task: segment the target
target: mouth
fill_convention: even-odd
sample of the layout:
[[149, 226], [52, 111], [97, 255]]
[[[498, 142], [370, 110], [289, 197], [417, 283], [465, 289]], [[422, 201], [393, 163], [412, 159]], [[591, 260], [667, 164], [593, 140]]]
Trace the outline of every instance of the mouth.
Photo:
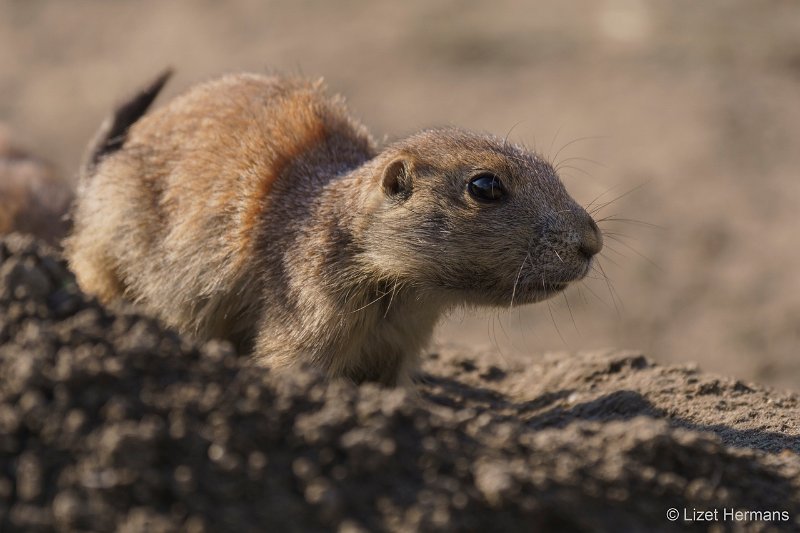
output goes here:
[[539, 285], [539, 287], [531, 287], [535, 290], [548, 297], [559, 293], [565, 290], [569, 286], [569, 282], [548, 282], [548, 283]]
[[513, 304], [536, 303], [550, 298], [565, 290], [569, 286], [569, 282], [548, 282], [542, 283], [541, 281], [537, 283], [532, 282], [518, 285], [514, 293]]
[[569, 282], [554, 282], [546, 284], [543, 290], [547, 292], [560, 292], [564, 290], [569, 286]]

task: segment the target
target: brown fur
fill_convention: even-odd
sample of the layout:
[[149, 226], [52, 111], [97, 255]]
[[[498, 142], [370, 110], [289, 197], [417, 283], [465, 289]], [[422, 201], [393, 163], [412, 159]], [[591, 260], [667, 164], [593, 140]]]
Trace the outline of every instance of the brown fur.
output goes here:
[[[441, 314], [458, 304], [506, 306], [546, 299], [586, 273], [603, 240], [593, 221], [567, 194], [551, 166], [537, 156], [494, 137], [452, 129], [424, 131], [378, 150], [364, 127], [350, 118], [341, 98], [327, 96], [319, 82], [244, 74], [229, 76], [197, 86], [164, 107], [132, 123], [119, 150], [106, 154], [84, 178], [75, 212], [75, 231], [67, 242], [67, 255], [82, 287], [107, 302], [131, 299], [172, 326], [202, 338], [225, 337], [276, 369], [309, 361], [333, 376], [390, 383], [406, 381]], [[468, 178], [481, 168], [501, 175], [509, 196], [498, 204], [482, 205], [465, 193]]]
[[73, 197], [72, 188], [68, 183], [61, 179], [49, 164], [13, 146], [7, 131], [0, 124], [0, 234], [15, 232], [32, 234], [52, 244], [58, 244], [68, 230], [68, 225], [64, 218]]

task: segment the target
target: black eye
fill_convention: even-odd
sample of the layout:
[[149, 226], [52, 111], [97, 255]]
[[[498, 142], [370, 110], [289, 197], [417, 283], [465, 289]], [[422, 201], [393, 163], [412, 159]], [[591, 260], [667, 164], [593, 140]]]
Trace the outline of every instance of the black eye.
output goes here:
[[506, 191], [500, 179], [495, 175], [489, 172], [482, 172], [471, 179], [467, 186], [468, 191], [472, 197], [481, 202], [494, 202], [499, 200], [505, 196]]

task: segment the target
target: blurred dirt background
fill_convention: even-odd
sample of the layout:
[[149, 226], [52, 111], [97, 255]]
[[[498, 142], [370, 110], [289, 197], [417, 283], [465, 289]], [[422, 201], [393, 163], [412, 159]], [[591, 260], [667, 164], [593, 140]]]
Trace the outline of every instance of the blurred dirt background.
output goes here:
[[383, 3], [302, 1], [278, 3], [257, 0], [173, 2], [100, 1], [62, 2], [1, 0], [0, 5], [0, 119], [13, 132], [16, 143], [51, 161], [68, 180], [76, 170], [84, 146], [112, 104], [168, 64], [178, 70], [165, 95], [171, 96], [195, 82], [228, 71], [274, 69], [325, 77], [332, 90], [346, 94], [351, 108], [378, 137], [394, 138], [427, 126], [450, 124], [492, 132], [535, 147], [560, 165], [563, 180], [579, 202], [600, 204], [626, 194], [596, 215], [630, 219], [634, 222], [603, 221], [608, 245], [600, 263], [613, 284], [592, 279], [551, 304], [500, 313], [459, 312], [440, 328], [440, 343], [466, 343], [494, 351], [500, 368], [526, 363], [536, 353], [615, 346], [638, 349], [661, 362], [697, 361], [706, 370], [797, 390], [800, 376], [800, 250], [795, 244], [800, 196], [800, 3], [792, 0], [572, 1], [460, 1]]

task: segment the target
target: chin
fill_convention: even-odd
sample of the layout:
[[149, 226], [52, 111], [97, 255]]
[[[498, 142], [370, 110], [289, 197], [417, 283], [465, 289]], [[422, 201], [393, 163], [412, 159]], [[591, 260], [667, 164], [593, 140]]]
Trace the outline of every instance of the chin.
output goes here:
[[453, 299], [469, 306], [482, 307], [499, 307], [503, 308], [514, 307], [544, 301], [557, 295], [566, 289], [569, 283], [549, 283], [544, 287], [540, 284], [519, 284], [513, 294], [513, 302], [511, 287], [501, 291], [484, 289], [470, 289], [459, 292]]
[[[558, 283], [549, 283], [544, 286], [541, 284], [527, 284], [517, 287], [513, 299], [513, 306], [535, 303], [543, 301], [553, 297], [564, 291], [570, 284], [562, 281]], [[511, 304], [511, 299], [509, 296], [508, 300]]]

